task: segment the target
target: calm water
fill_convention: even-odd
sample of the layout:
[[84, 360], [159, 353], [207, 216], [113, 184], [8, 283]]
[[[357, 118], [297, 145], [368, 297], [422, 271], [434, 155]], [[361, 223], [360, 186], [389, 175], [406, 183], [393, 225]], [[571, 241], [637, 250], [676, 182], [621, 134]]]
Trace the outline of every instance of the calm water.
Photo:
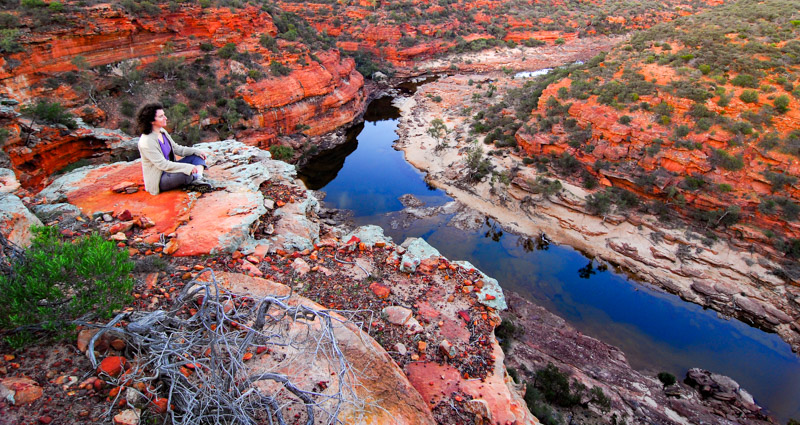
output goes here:
[[570, 247], [551, 245], [539, 250], [526, 239], [503, 231], [497, 224], [487, 221], [480, 230], [469, 232], [446, 226], [450, 216], [438, 216], [415, 221], [407, 227], [396, 226], [402, 206], [397, 197], [407, 193], [413, 194], [429, 206], [441, 205], [452, 200], [443, 191], [429, 187], [424, 181], [422, 174], [405, 162], [402, 152], [393, 150], [398, 113], [387, 97], [371, 103], [364, 123], [351, 130], [348, 143], [305, 168], [300, 175], [311, 188], [325, 190], [327, 206], [353, 210], [356, 224], [378, 224], [398, 243], [409, 237], [423, 237], [450, 260], [468, 260], [489, 275], [497, 278], [503, 288], [515, 291], [567, 320], [579, 330], [622, 349], [634, 368], [653, 372], [668, 371], [681, 378], [690, 367], [700, 367], [732, 377], [784, 423], [790, 417], [800, 418], [800, 358], [776, 335], [766, 333], [735, 320], [722, 320], [714, 312], [628, 279], [624, 275], [603, 268]]

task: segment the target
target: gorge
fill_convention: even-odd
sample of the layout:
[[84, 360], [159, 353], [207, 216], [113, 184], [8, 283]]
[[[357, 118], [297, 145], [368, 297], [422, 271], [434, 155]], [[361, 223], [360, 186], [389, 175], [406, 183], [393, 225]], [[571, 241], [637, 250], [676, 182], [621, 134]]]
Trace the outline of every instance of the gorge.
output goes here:
[[[471, 306], [489, 325], [523, 323], [529, 334], [498, 334], [508, 368], [532, 385], [550, 362], [588, 389], [577, 409], [585, 422], [616, 423], [620, 415], [633, 421], [676, 423], [763, 423], [771, 413], [780, 423], [799, 417], [800, 331], [798, 164], [800, 20], [790, 1], [645, 1], [633, 8], [611, 1], [579, 6], [571, 2], [503, 1], [374, 2], [370, 1], [139, 3], [23, 2], [2, 8], [3, 42], [0, 46], [1, 166], [11, 170], [2, 203], [36, 211], [66, 199], [88, 217], [113, 208], [56, 194], [51, 183], [73, 175], [76, 167], [135, 160], [134, 112], [144, 101], [162, 101], [176, 138], [187, 144], [225, 140], [271, 151], [273, 158], [297, 164], [305, 187], [285, 177], [290, 196], [261, 187], [264, 199], [278, 201], [275, 215], [259, 206], [249, 212], [260, 217], [234, 239], [269, 241], [267, 255], [246, 244], [216, 250], [190, 249], [184, 227], [216, 229], [228, 220], [181, 213], [177, 224], [156, 223], [155, 232], [128, 226], [120, 243], [141, 263], [170, 239], [183, 241], [166, 255], [172, 275], [185, 257], [238, 265], [246, 273], [268, 276], [289, 286], [297, 284], [297, 266], [286, 260], [322, 254], [324, 239], [337, 251], [354, 247], [347, 231], [378, 223], [398, 254], [407, 249], [405, 238], [422, 238], [440, 253], [440, 270], [448, 270], [449, 261], [466, 260], [500, 283], [512, 308], [507, 313]], [[691, 389], [689, 381], [660, 389], [655, 375], [667, 371], [681, 379], [694, 366], [735, 379], [736, 394]], [[441, 399], [419, 388], [422, 370], [395, 352], [394, 342], [369, 330], [431, 406], [436, 421], [456, 420], [443, 411], [464, 395]], [[298, 224], [276, 212], [296, 207], [306, 188], [324, 191], [322, 219], [311, 212]], [[395, 291], [389, 300], [405, 303], [426, 328], [425, 336], [439, 338], [433, 313]], [[530, 413], [513, 416], [524, 422], [572, 419], [575, 411], [553, 405], [561, 417], [544, 415], [540, 402], [527, 400]], [[314, 301], [350, 307], [339, 286], [303, 291]], [[209, 212], [226, 203], [220, 191], [190, 196], [179, 205], [210, 205]], [[406, 289], [406, 275], [418, 285], [430, 281], [426, 266], [385, 280]], [[3, 235], [24, 243], [29, 236], [4, 212]], [[491, 418], [472, 405], [454, 410], [465, 423]], [[519, 408], [524, 391], [506, 375], [510, 403]], [[612, 411], [601, 408], [602, 397], [585, 395], [594, 387], [611, 397]], [[378, 239], [361, 250], [371, 256], [385, 248]], [[125, 189], [136, 192], [136, 173], [129, 167]], [[229, 203], [251, 198], [227, 189]], [[556, 343], [558, 332], [575, 347], [565, 348]], [[324, 285], [317, 269], [305, 279]], [[571, 357], [579, 354], [598, 358], [596, 364]], [[493, 379], [503, 381], [504, 368], [497, 367]], [[738, 21], [735, 30], [723, 24], [732, 16]], [[251, 158], [253, 164], [266, 161], [260, 151]], [[41, 219], [46, 224], [65, 226], [65, 221]]]

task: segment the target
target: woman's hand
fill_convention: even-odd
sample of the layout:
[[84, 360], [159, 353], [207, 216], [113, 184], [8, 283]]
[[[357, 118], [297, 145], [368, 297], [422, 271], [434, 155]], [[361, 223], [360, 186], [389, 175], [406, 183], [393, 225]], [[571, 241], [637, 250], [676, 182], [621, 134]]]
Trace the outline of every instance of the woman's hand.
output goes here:
[[207, 156], [207, 153], [202, 151], [199, 151], [196, 155], [203, 159], [204, 160], [206, 160]]
[[201, 173], [203, 169], [203, 167], [198, 165], [199, 166], [194, 166], [193, 171], [192, 169], [192, 174], [193, 174], [197, 175]]

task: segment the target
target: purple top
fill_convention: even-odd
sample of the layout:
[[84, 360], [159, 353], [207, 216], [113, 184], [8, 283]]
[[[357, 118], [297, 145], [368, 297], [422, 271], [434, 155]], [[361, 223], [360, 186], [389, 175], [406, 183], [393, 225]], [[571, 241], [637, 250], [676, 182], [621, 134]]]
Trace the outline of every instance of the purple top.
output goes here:
[[166, 159], [169, 160], [171, 151], [172, 151], [171, 145], [166, 137], [166, 135], [162, 134], [160, 139], [160, 143], [159, 143], [163, 154]]

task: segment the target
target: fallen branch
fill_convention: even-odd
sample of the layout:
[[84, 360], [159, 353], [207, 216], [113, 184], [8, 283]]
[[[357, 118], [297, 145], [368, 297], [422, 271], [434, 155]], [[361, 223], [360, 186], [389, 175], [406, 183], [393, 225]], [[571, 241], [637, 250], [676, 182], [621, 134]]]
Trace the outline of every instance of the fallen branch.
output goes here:
[[[259, 299], [238, 296], [222, 291], [212, 271], [205, 269], [199, 275], [210, 272], [210, 282], [191, 281], [184, 287], [171, 310], [120, 314], [94, 336], [89, 345], [89, 356], [95, 368], [94, 345], [102, 333], [112, 329], [128, 342], [130, 369], [112, 383], [119, 385], [141, 382], [146, 384], [151, 402], [159, 398], [166, 405], [173, 424], [285, 424], [287, 412], [292, 415], [292, 423], [321, 424], [342, 424], [339, 415], [348, 404], [355, 411], [363, 411], [364, 402], [356, 395], [357, 378], [338, 343], [334, 330], [352, 321], [343, 317], [353, 317], [366, 312], [319, 310], [302, 305], [289, 305], [289, 295], [282, 297], [269, 296]], [[303, 373], [316, 371], [320, 364], [326, 365], [325, 377], [334, 383], [311, 382]], [[262, 354], [257, 367], [249, 368], [244, 363], [255, 354]], [[114, 327], [124, 319], [132, 320], [125, 327]], [[190, 316], [187, 311], [195, 308], [197, 312]]]

